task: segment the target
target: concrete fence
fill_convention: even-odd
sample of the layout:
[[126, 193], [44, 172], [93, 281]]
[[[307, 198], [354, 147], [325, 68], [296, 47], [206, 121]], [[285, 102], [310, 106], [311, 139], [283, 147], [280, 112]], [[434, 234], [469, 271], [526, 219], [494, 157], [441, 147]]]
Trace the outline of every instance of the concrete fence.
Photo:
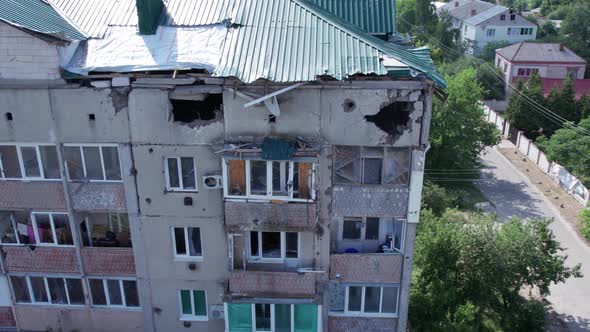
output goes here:
[[526, 138], [522, 131], [515, 129], [511, 129], [510, 124], [502, 116], [487, 105], [483, 105], [484, 110], [487, 121], [494, 124], [499, 129], [503, 136], [512, 142], [516, 148], [541, 170], [552, 178], [562, 188], [583, 205], [587, 206], [590, 200], [590, 191], [572, 174], [564, 167], [554, 162], [550, 162], [545, 154], [530, 139]]

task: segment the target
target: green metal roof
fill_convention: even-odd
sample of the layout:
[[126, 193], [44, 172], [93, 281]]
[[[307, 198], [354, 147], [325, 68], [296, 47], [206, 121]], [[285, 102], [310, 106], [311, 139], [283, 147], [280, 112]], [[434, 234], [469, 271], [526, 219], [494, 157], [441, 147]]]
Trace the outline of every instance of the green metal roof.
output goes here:
[[[213, 75], [224, 77], [234, 76], [247, 83], [260, 79], [265, 79], [276, 82], [289, 82], [314, 81], [319, 76], [330, 76], [340, 80], [356, 74], [367, 74], [386, 75], [392, 70], [403, 70], [414, 69], [415, 73], [422, 72], [439, 86], [444, 87], [446, 83], [433, 64], [427, 48], [409, 50], [399, 45], [387, 42], [372, 36], [339, 17], [303, 0], [240, 0], [237, 4], [232, 22], [235, 28], [229, 30], [220, 62]], [[382, 62], [383, 55], [387, 55], [407, 65], [409, 68], [386, 68]]]
[[373, 0], [369, 1], [365, 0], [304, 0], [316, 5], [324, 10], [333, 14], [352, 24], [366, 32], [374, 34], [383, 34], [395, 32], [395, 0]]
[[68, 41], [85, 39], [84, 34], [80, 31], [47, 2], [42, 0], [0, 0], [0, 20], [17, 27], [59, 39]]

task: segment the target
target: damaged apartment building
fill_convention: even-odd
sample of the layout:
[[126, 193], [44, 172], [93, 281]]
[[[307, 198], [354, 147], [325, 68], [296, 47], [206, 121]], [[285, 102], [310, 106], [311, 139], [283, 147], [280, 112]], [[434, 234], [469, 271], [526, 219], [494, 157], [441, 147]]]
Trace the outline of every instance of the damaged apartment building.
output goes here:
[[433, 95], [442, 95], [445, 83], [431, 61], [428, 49], [407, 49], [395, 43], [394, 0], [344, 0], [339, 3], [320, 0], [2, 0], [0, 10], [0, 330], [39, 331], [406, 331], [415, 230], [418, 220]]

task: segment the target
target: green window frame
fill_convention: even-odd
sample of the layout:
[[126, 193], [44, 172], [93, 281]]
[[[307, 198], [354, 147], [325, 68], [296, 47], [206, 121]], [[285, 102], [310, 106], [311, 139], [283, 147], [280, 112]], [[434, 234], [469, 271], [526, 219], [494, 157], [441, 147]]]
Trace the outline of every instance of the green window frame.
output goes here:
[[180, 320], [208, 320], [207, 307], [206, 292], [203, 290], [179, 290], [179, 294]]
[[[283, 332], [317, 332], [321, 330], [321, 318], [320, 314], [321, 306], [314, 304], [276, 304], [236, 303], [226, 303], [226, 317], [227, 323], [226, 327], [229, 332], [258, 332], [262, 331]], [[258, 317], [261, 315], [260, 308], [263, 306], [270, 306], [270, 329], [267, 321], [257, 323], [257, 320], [261, 318], [266, 321], [268, 317]], [[258, 305], [259, 312], [255, 311]]]

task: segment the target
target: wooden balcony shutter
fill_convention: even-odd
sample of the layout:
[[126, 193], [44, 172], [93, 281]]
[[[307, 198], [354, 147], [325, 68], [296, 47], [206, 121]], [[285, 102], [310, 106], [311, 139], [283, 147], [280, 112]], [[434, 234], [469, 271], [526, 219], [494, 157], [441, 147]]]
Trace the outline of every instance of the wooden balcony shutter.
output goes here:
[[311, 170], [312, 164], [310, 163], [298, 162], [298, 173], [299, 193], [300, 197], [298, 198], [303, 198], [307, 199], [311, 198], [310, 185], [311, 187]]
[[230, 186], [227, 191], [231, 194], [240, 195], [246, 195], [246, 173], [245, 160], [229, 160], [229, 182]]

